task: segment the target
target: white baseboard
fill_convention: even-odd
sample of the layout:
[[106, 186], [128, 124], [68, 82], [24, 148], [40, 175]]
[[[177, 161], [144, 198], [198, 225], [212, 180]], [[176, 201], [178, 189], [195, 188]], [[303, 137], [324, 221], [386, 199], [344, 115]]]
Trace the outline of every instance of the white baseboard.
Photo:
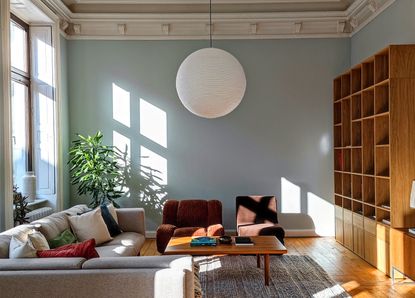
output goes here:
[[[285, 236], [288, 237], [316, 237], [318, 236], [313, 229], [286, 229], [285, 232]], [[146, 231], [146, 238], [153, 239], [157, 238], [156, 237], [156, 231]], [[230, 235], [236, 235], [236, 230], [231, 229], [227, 229], [226, 231], [225, 229], [225, 234]]]

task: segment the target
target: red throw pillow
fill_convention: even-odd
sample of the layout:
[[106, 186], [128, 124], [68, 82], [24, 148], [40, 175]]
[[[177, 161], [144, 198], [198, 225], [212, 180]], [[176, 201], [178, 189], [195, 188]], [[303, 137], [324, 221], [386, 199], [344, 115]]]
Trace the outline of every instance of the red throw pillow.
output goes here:
[[98, 258], [99, 256], [95, 248], [95, 239], [90, 239], [83, 242], [74, 244], [70, 244], [54, 249], [39, 251], [37, 252], [37, 256], [40, 258], [67, 257], [82, 257], [88, 259], [94, 258]]

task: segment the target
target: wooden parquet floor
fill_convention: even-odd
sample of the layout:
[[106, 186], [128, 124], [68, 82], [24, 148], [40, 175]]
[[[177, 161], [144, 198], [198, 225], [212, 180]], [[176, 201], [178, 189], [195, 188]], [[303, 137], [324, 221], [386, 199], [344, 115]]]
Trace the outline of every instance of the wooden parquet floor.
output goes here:
[[[347, 249], [336, 242], [333, 238], [325, 237], [323, 238], [286, 238], [286, 244], [289, 254], [296, 255], [309, 255], [326, 270], [330, 276], [344, 288], [352, 297], [374, 297], [378, 298], [391, 297], [397, 298], [408, 297], [415, 297], [415, 285], [398, 285], [392, 286], [391, 279], [367, 263], [359, 257]], [[141, 255], [159, 255], [156, 249], [155, 239], [147, 239], [141, 251]]]

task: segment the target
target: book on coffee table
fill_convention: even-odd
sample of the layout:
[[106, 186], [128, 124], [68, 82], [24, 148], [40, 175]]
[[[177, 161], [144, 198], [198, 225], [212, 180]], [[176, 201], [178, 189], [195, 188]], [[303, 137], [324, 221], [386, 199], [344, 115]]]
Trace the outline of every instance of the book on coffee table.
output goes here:
[[190, 243], [190, 246], [194, 247], [195, 246], [216, 246], [217, 244], [217, 242], [216, 238], [210, 237], [196, 237], [198, 238], [193, 238]]
[[250, 245], [254, 245], [254, 243], [251, 239], [250, 237], [237, 236], [236, 238], [235, 236], [235, 245], [240, 246]]

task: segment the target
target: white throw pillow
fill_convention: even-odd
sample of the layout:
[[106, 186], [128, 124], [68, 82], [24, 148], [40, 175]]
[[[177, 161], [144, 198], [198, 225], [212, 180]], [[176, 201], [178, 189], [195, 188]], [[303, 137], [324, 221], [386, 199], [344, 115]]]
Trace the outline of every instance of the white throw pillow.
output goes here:
[[34, 248], [38, 251], [45, 250], [49, 250], [50, 248], [47, 240], [44, 235], [40, 232], [38, 231], [36, 231], [28, 235], [29, 240], [32, 244]]
[[10, 242], [9, 251], [9, 258], [11, 259], [24, 258], [33, 258], [37, 257], [36, 250], [30, 240], [24, 241], [19, 240], [19, 239], [14, 236], [13, 235]]
[[73, 231], [77, 238], [77, 240], [81, 242], [94, 238], [97, 246], [98, 245], [108, 241], [113, 240], [102, 217], [100, 207], [94, 210], [78, 216], [70, 216], [69, 221]]
[[114, 208], [113, 204], [109, 204], [108, 206], [107, 204], [107, 207], [110, 213], [114, 219], [117, 223], [118, 225], [118, 219], [115, 207]]

